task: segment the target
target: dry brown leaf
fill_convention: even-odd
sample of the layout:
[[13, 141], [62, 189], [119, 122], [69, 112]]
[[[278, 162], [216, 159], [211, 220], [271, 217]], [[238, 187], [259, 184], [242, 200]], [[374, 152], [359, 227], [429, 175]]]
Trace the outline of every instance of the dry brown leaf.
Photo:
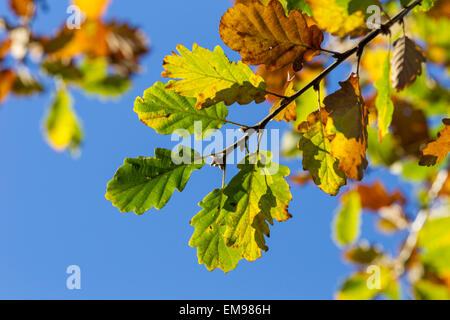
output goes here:
[[5, 70], [1, 70], [0, 73], [0, 104], [1, 104], [10, 92], [12, 89], [16, 76], [14, 72], [11, 70], [7, 69]]
[[271, 0], [266, 7], [255, 0], [246, 4], [238, 3], [224, 14], [220, 23], [220, 35], [225, 44], [241, 54], [243, 62], [250, 65], [265, 64], [269, 72], [292, 64], [295, 71], [300, 70], [304, 61], [308, 61], [321, 52], [319, 51], [323, 38], [323, 34], [315, 25], [308, 27], [307, 22], [301, 11], [292, 10], [287, 18], [279, 1]]
[[35, 12], [35, 5], [34, 0], [9, 0], [9, 4], [12, 11], [19, 16], [23, 18], [29, 19], [33, 17]]
[[341, 89], [326, 97], [323, 102], [328, 113], [333, 122], [330, 128], [334, 126], [329, 132], [335, 135], [331, 142], [331, 151], [333, 156], [339, 159], [339, 170], [343, 172], [350, 178], [357, 180], [361, 180], [363, 176], [363, 170], [367, 167], [368, 163], [366, 158], [368, 111], [360, 92], [358, 76], [352, 73], [349, 79], [344, 82], [340, 82]]
[[356, 188], [356, 190], [359, 194], [361, 199], [361, 204], [363, 208], [371, 210], [376, 211], [384, 207], [388, 207], [396, 203], [402, 204], [403, 206], [406, 200], [401, 191], [397, 190], [392, 193], [388, 193], [383, 185], [380, 181], [376, 181], [376, 182], [370, 185], [359, 184]]
[[422, 63], [426, 61], [425, 56], [421, 48], [412, 40], [405, 36], [403, 36], [395, 41], [393, 45], [394, 48], [391, 60], [392, 79], [393, 87], [400, 91], [404, 89], [414, 82], [418, 75], [422, 74]]
[[429, 143], [427, 145], [422, 151], [422, 153], [419, 164], [423, 166], [429, 166], [434, 165], [441, 162], [447, 155], [450, 150], [450, 117], [442, 120], [444, 125], [444, 129], [440, 131], [436, 140]]

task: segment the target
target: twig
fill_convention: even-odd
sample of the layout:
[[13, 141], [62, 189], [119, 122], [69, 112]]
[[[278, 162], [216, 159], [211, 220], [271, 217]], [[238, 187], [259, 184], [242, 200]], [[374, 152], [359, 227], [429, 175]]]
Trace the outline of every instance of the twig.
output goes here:
[[245, 134], [241, 139], [219, 152], [204, 157], [214, 156], [217, 159], [225, 155], [225, 157], [256, 132], [264, 129], [268, 123], [272, 120], [292, 102], [313, 86], [317, 86], [323, 78], [324, 78], [332, 71], [351, 56], [356, 53], [361, 52], [364, 48], [369, 43], [380, 34], [384, 34], [389, 31], [392, 26], [396, 23], [403, 20], [403, 19], [412, 9], [418, 5], [420, 5], [423, 0], [416, 0], [404, 8], [393, 18], [378, 28], [372, 31], [359, 41], [357, 45], [350, 49], [342, 53], [335, 53], [336, 61], [324, 70], [315, 78], [305, 86], [294, 94], [292, 96], [284, 98], [279, 107], [259, 122], [253, 126], [249, 127], [244, 130]]
[[436, 199], [440, 190], [441, 190], [448, 176], [448, 170], [443, 168], [438, 174], [429, 191], [428, 196], [428, 204], [427, 208], [420, 210], [415, 219], [410, 226], [410, 232], [398, 256], [394, 262], [394, 271], [399, 278], [404, 272], [405, 268], [405, 264], [407, 263], [416, 247], [420, 230], [422, 229], [430, 214], [430, 207]]

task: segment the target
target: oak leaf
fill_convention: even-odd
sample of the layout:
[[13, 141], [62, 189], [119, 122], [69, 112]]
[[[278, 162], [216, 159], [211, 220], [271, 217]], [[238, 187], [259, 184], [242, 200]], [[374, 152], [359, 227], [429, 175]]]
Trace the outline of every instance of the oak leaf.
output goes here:
[[288, 206], [292, 198], [288, 185], [284, 178], [290, 174], [287, 167], [276, 164], [272, 161], [272, 154], [267, 151], [260, 151], [259, 154], [249, 154], [238, 167], [240, 171], [230, 182], [223, 192], [228, 198], [225, 204], [225, 209], [231, 213], [227, 223], [227, 227], [224, 235], [227, 246], [243, 249], [243, 257], [250, 261], [261, 258], [261, 250], [267, 251], [264, 235], [269, 237], [270, 233], [268, 223], [273, 224], [273, 218], [279, 222], [288, 220], [291, 216], [288, 212]]
[[188, 244], [192, 247], [197, 247], [197, 254], [199, 263], [204, 264], [209, 271], [219, 268], [225, 272], [225, 273], [235, 268], [242, 257], [242, 248], [234, 248], [225, 244], [224, 235], [226, 229], [226, 225], [230, 212], [226, 211], [224, 207], [227, 197], [223, 192], [223, 189], [215, 189], [202, 200], [198, 205], [203, 208], [198, 214], [194, 216], [190, 224], [196, 228]]
[[450, 150], [450, 117], [442, 120], [444, 125], [444, 129], [440, 131], [436, 140], [429, 143], [427, 145], [422, 151], [422, 153], [419, 164], [423, 166], [424, 165], [428, 166], [437, 164], [441, 162], [447, 155]]
[[225, 44], [241, 54], [243, 62], [250, 65], [265, 64], [269, 72], [292, 64], [295, 71], [300, 70], [304, 61], [309, 61], [316, 55], [320, 53], [320, 45], [323, 40], [323, 34], [317, 26], [313, 25], [309, 27], [305, 17], [300, 10], [292, 10], [287, 17], [282, 6], [278, 0], [271, 0], [267, 6], [255, 1], [244, 4], [238, 3], [224, 14], [220, 23], [220, 35]]
[[393, 87], [397, 89], [397, 91], [401, 91], [414, 82], [418, 75], [422, 74], [422, 63], [426, 61], [425, 56], [422, 50], [414, 41], [407, 37], [403, 36], [395, 41], [393, 45], [394, 48], [391, 60], [392, 68], [392, 77]]
[[221, 48], [217, 46], [214, 51], [210, 51], [195, 44], [194, 43], [192, 52], [183, 46], [178, 44], [177, 49], [180, 55], [173, 53], [173, 55], [165, 57], [163, 65], [166, 71], [162, 73], [163, 77], [177, 78], [183, 80], [170, 82], [166, 88], [173, 90], [184, 96], [197, 98], [196, 108], [201, 109], [214, 105], [223, 100], [227, 106], [237, 102], [240, 104], [248, 104], [253, 101], [260, 103], [265, 101], [266, 85], [262, 77], [255, 75], [249, 67], [241, 62], [235, 63], [229, 61]]
[[323, 102], [331, 120], [327, 122], [327, 131], [334, 136], [331, 141], [331, 154], [335, 157], [339, 159], [339, 170], [345, 173], [347, 177], [357, 180], [361, 180], [363, 176], [363, 170], [367, 167], [368, 163], [366, 158], [368, 111], [360, 92], [358, 76], [352, 74], [349, 79], [344, 82], [340, 82], [341, 89], [326, 97]]
[[330, 138], [325, 131], [328, 119], [328, 115], [325, 109], [311, 113], [308, 117], [307, 121], [303, 122], [298, 126], [298, 130], [302, 135], [299, 144], [299, 149], [303, 151], [303, 169], [309, 171], [316, 185], [325, 192], [331, 195], [335, 195], [339, 192], [340, 188], [346, 184], [346, 179], [345, 174], [338, 169], [339, 160], [332, 155], [331, 150]]
[[[145, 91], [143, 97], [137, 97], [134, 106], [134, 110], [138, 115], [141, 121], [161, 134], [170, 134], [177, 132], [182, 136], [189, 134], [195, 133], [197, 138], [203, 138], [225, 124], [228, 111], [226, 107], [222, 102], [205, 109], [199, 110], [195, 108], [196, 99], [182, 96], [171, 90], [165, 90], [166, 84], [158, 82]], [[197, 128], [194, 123], [197, 121], [201, 122], [201, 132], [194, 132]]]
[[316, 21], [319, 28], [327, 31], [336, 36], [343, 37], [349, 35], [352, 37], [362, 36], [367, 30], [366, 25], [366, 18], [363, 11], [359, 10], [349, 15], [348, 8], [339, 5], [339, 0], [305, 0], [309, 4], [313, 14], [313, 19]]

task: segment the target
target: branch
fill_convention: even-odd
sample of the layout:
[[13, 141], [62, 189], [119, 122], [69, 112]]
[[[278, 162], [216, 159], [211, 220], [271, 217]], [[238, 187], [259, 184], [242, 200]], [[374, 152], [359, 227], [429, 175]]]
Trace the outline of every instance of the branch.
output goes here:
[[430, 207], [437, 198], [439, 192], [442, 188], [448, 176], [448, 169], [444, 169], [439, 172], [428, 193], [429, 201], [427, 208], [420, 210], [412, 224], [410, 226], [410, 232], [398, 256], [394, 262], [394, 271], [397, 277], [399, 277], [404, 273], [405, 269], [405, 265], [410, 258], [417, 244], [419, 234], [421, 230], [425, 224], [430, 215]]
[[343, 53], [335, 53], [336, 61], [320, 73], [316, 78], [290, 97], [285, 97], [279, 107], [263, 119], [258, 123], [244, 130], [245, 135], [233, 144], [221, 151], [204, 157], [205, 158], [212, 156], [214, 158], [211, 165], [218, 166], [220, 167], [221, 161], [229, 154], [239, 146], [244, 144], [252, 134], [264, 129], [266, 125], [292, 102], [312, 87], [318, 87], [320, 81], [328, 75], [328, 74], [354, 54], [362, 52], [365, 46], [371, 42], [376, 37], [380, 34], [384, 34], [389, 33], [391, 26], [398, 22], [401, 22], [406, 15], [415, 7], [421, 4], [422, 0], [416, 0], [409, 5], [403, 8], [397, 15], [377, 29], [372, 31], [359, 41], [357, 45]]

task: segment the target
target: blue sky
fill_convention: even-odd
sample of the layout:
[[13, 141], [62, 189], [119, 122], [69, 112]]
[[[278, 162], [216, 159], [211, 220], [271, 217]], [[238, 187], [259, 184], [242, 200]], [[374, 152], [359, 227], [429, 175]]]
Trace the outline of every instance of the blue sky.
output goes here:
[[[143, 59], [144, 71], [134, 78], [133, 88], [118, 100], [100, 101], [94, 97], [86, 97], [79, 91], [73, 90], [76, 111], [82, 120], [86, 137], [81, 156], [77, 159], [52, 151], [42, 137], [41, 124], [44, 113], [51, 100], [50, 94], [24, 99], [10, 98], [0, 109], [0, 228], [0, 299], [27, 299], [331, 299], [338, 285], [353, 268], [341, 261], [341, 252], [332, 241], [330, 226], [337, 201], [313, 186], [291, 188], [294, 198], [290, 210], [295, 218], [273, 227], [268, 242], [270, 249], [262, 258], [252, 263], [241, 261], [236, 270], [225, 275], [222, 271], [208, 272], [204, 266], [197, 263], [196, 250], [187, 245], [193, 230], [188, 221], [199, 211], [198, 202], [221, 183], [221, 174], [217, 168], [206, 167], [194, 173], [184, 193], [175, 192], [171, 200], [162, 211], [152, 210], [141, 216], [122, 214], [105, 199], [106, 184], [126, 157], [152, 156], [155, 147], [173, 148], [170, 137], [155, 134], [154, 130], [143, 125], [132, 110], [134, 99], [156, 81], [161, 81], [162, 59], [180, 43], [190, 48], [194, 42], [209, 49], [220, 44], [232, 61], [240, 58], [223, 44], [218, 33], [219, 20], [232, 1], [136, 1], [114, 0], [106, 18], [115, 17], [141, 27], [151, 39], [151, 53]], [[67, 1], [47, 0], [50, 10], [40, 14], [35, 26], [40, 32], [52, 32], [62, 24], [66, 17]], [[252, 125], [266, 114], [270, 107], [265, 104], [231, 107], [231, 119]], [[73, 264], [81, 266], [82, 290], [66, 290], [66, 268]], [[373, 229], [373, 217], [365, 214], [363, 225], [365, 237], [372, 241], [380, 239]], [[332, 83], [346, 79], [350, 68], [336, 69], [332, 77]], [[285, 162], [294, 171], [300, 170], [301, 166], [299, 159]], [[371, 171], [367, 180], [387, 176], [385, 172]], [[399, 187], [396, 179], [388, 178], [389, 190]], [[395, 238], [390, 237], [385, 245], [391, 250]], [[0, 12], [6, 12], [6, 1], [0, 1]]]

